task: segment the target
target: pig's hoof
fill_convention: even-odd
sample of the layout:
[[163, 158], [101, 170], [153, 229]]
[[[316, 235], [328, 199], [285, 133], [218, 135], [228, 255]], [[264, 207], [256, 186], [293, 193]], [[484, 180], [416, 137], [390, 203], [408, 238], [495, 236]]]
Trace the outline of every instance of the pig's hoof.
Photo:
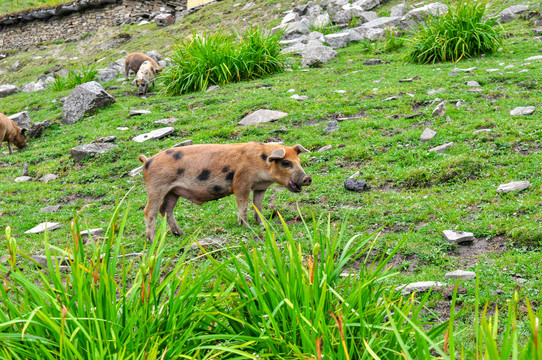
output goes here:
[[171, 229], [172, 234], [176, 236], [180, 236], [184, 235], [184, 232], [182, 230], [178, 229]]

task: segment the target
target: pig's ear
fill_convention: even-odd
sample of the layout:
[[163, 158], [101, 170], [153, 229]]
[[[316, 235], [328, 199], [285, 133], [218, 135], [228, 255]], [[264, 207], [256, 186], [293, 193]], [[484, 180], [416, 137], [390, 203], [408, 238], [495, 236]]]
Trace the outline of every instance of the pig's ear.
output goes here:
[[281, 148], [279, 149], [273, 150], [272, 152], [267, 159], [268, 162], [270, 162], [274, 160], [279, 160], [284, 158], [286, 154], [285, 149]]
[[26, 137], [27, 128], [26, 130], [26, 128], [22, 128], [20, 131], [20, 134], [25, 137]]
[[306, 149], [301, 145], [299, 144], [297, 144], [292, 147], [298, 154], [305, 153], [309, 153], [310, 151]]

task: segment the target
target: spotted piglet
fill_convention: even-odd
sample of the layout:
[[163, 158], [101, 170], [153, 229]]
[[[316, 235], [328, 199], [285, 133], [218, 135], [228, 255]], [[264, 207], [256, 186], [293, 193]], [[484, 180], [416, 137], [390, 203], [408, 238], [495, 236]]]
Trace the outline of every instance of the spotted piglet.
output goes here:
[[[180, 196], [199, 205], [209, 201], [235, 194], [238, 210], [239, 224], [243, 225], [248, 223], [247, 212], [250, 192], [253, 192], [253, 203], [261, 214], [264, 194], [267, 188], [274, 183], [284, 186], [292, 192], [302, 192], [302, 186], [310, 185], [312, 180], [301, 167], [299, 154], [308, 152], [301, 144], [291, 147], [275, 144], [248, 143], [224, 145], [215, 144], [201, 145], [194, 145], [181, 148], [172, 148], [161, 152], [150, 158], [140, 155], [139, 160], [143, 163], [144, 175], [147, 191], [147, 203], [144, 213], [147, 231], [147, 240], [154, 241], [156, 219], [158, 212], [165, 216], [173, 234], [182, 235], [183, 233], [174, 217], [173, 210]], [[261, 220], [256, 212], [254, 218], [259, 224]]]

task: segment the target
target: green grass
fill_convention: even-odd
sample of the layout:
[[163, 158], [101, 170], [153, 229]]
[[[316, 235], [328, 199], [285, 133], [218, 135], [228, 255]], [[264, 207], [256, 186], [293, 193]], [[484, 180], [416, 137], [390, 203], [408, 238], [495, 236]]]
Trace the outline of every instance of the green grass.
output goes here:
[[24, 10], [31, 8], [35, 8], [56, 6], [61, 4], [70, 2], [73, 0], [5, 0], [0, 3], [0, 15], [19, 11]]
[[[27, 148], [11, 156], [0, 154], [0, 229], [10, 226], [22, 252], [32, 254], [44, 248], [42, 235], [27, 235], [23, 232], [43, 221], [59, 221], [64, 227], [50, 234], [50, 244], [63, 249], [72, 242], [70, 222], [82, 206], [90, 205], [79, 217], [82, 228], [107, 227], [117, 199], [132, 188], [123, 245], [126, 252], [139, 252], [146, 248], [143, 209], [147, 197], [141, 177], [130, 178], [127, 173], [140, 165], [137, 156], [141, 153], [149, 156], [188, 138], [197, 143], [223, 143], [257, 141], [282, 141], [288, 145], [300, 143], [313, 152], [302, 156], [302, 165], [314, 181], [303, 193], [293, 194], [276, 187], [269, 190], [264, 201], [264, 217], [269, 218], [279, 210], [294, 236], [305, 231], [298, 217], [297, 203], [303, 216], [330, 214], [333, 227], [347, 216], [346, 237], [383, 228], [373, 251], [384, 254], [410, 235], [392, 264], [411, 264], [388, 282], [393, 285], [421, 280], [442, 280], [446, 272], [458, 269], [476, 270], [480, 281], [479, 303], [507, 309], [507, 302], [517, 289], [520, 300], [528, 296], [536, 309], [541, 301], [540, 200], [541, 133], [537, 115], [541, 102], [540, 63], [523, 60], [538, 53], [538, 43], [531, 38], [532, 23], [525, 19], [502, 25], [509, 35], [500, 53], [460, 61], [462, 68], [477, 67], [476, 72], [447, 76], [458, 64], [446, 63], [431, 65], [404, 64], [400, 59], [405, 49], [379, 54], [364, 54], [362, 43], [338, 50], [339, 57], [323, 67], [306, 72], [298, 69], [262, 79], [224, 85], [216, 91], [173, 96], [154, 94], [139, 99], [132, 84], [112, 83], [104, 85], [118, 101], [70, 126], [60, 124], [62, 104], [59, 99], [69, 94], [69, 90], [17, 94], [0, 100], [0, 112], [10, 115], [27, 109], [34, 122], [49, 120], [54, 123], [39, 139], [31, 139]], [[223, 0], [167, 28], [124, 26], [94, 34], [80, 43], [48, 44], [31, 52], [11, 53], [0, 66], [7, 69], [18, 59], [22, 68], [2, 74], [2, 82], [23, 85], [58, 63], [74, 69], [105, 56], [103, 67], [134, 49], [160, 51], [164, 57], [172, 54], [171, 33], [179, 37], [190, 35], [192, 25], [213, 31], [217, 17], [241, 33], [251, 24], [276, 25], [292, 3], [270, 1], [258, 3], [261, 12], [241, 14], [231, 11], [232, 2]], [[235, 200], [231, 197], [199, 206], [181, 200], [175, 211], [182, 229], [189, 235], [199, 230], [198, 238], [221, 237], [233, 242], [265, 238], [263, 229], [238, 227]], [[112, 134], [120, 147], [76, 165], [69, 155], [70, 148]], [[479, 253], [459, 256], [460, 248], [447, 244], [441, 234], [446, 228], [470, 231], [487, 246]], [[235, 124], [246, 114], [261, 107], [288, 112], [288, 116], [276, 122], [255, 127], [240, 127]], [[130, 140], [135, 136], [157, 128], [153, 121], [168, 117], [178, 117], [172, 137], [138, 144]], [[475, 337], [472, 317], [461, 315], [456, 319], [457, 327], [468, 326], [456, 336], [456, 348], [474, 349]], [[426, 307], [431, 315], [443, 321], [449, 315], [450, 301], [436, 292], [427, 299]], [[361, 194], [348, 192], [341, 187], [345, 179], [359, 169], [373, 189]], [[531, 187], [520, 193], [500, 195], [495, 192], [499, 184], [517, 180], [531, 180]], [[446, 104], [449, 119], [430, 116], [435, 96], [447, 100], [464, 99], [458, 110], [451, 101]], [[131, 33], [132, 40], [114, 49], [96, 51], [99, 44], [117, 35], [114, 31]], [[463, 281], [457, 304], [462, 307], [475, 305], [475, 284]], [[187, 240], [166, 234], [164, 257], [177, 256]], [[517, 106], [536, 105], [537, 113], [527, 117], [511, 117], [508, 112]], [[353, 118], [339, 122], [339, 131], [329, 135], [322, 132], [328, 120], [341, 116]], [[518, 323], [518, 337], [523, 345], [528, 339], [528, 324], [524, 316]], [[14, 184], [13, 179], [20, 175], [26, 162], [34, 182]], [[424, 127], [430, 127], [439, 134], [427, 144], [418, 141]], [[429, 148], [452, 141], [456, 144], [444, 154], [428, 153]], [[469, 92], [465, 82], [476, 79], [482, 86], [482, 93]], [[150, 109], [149, 115], [128, 118], [129, 109]], [[58, 213], [38, 213], [41, 206], [63, 205]], [[376, 66], [362, 66], [364, 59], [379, 57], [386, 63]], [[311, 252], [309, 239], [295, 236], [305, 254]], [[289, 98], [291, 89], [310, 98], [300, 103]], [[60, 177], [46, 184], [36, 181], [51, 171]], [[207, 258], [198, 258], [193, 267], [204, 268], [212, 263]], [[216, 261], [229, 262], [229, 253], [217, 252]], [[426, 91], [443, 87], [447, 91], [431, 97]], [[331, 144], [335, 149], [318, 154], [319, 147]], [[25, 269], [23, 273], [37, 280], [36, 270]], [[407, 84], [398, 81], [418, 75], [420, 79]], [[472, 135], [473, 130], [491, 128], [492, 132]], [[401, 117], [422, 111], [425, 115], [409, 119]], [[284, 133], [271, 132], [284, 126], [290, 130]], [[402, 95], [398, 99], [382, 102], [391, 95]], [[281, 226], [278, 217], [269, 221], [274, 226]], [[255, 243], [255, 249], [263, 251], [263, 244]], [[499, 68], [498, 72], [486, 73], [489, 68]], [[116, 130], [120, 126], [129, 127], [127, 131]], [[516, 278], [528, 280], [518, 285]]]
[[60, 76], [55, 78], [49, 87], [54, 91], [60, 91], [65, 90], [72, 89], [78, 85], [95, 80], [97, 75], [98, 71], [95, 66], [90, 66], [86, 67], [84, 66], [80, 69], [70, 69], [68, 73], [64, 78]]

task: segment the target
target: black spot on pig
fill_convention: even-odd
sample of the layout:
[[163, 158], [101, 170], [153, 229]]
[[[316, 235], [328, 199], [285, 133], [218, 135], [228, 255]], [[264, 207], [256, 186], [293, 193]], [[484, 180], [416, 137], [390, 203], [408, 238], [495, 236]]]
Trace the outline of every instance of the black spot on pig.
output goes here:
[[177, 171], [177, 175], [181, 176], [182, 175], [184, 174], [185, 170], [184, 168], [178, 168]]
[[151, 158], [146, 162], [145, 167], [145, 169], [148, 170], [153, 160], [153, 158]]
[[170, 149], [166, 151], [166, 154], [169, 155], [174, 152], [172, 151], [174, 150]]
[[225, 190], [222, 186], [216, 185], [208, 187], [208, 191], [211, 195], [218, 196], [222, 196], [225, 194]]
[[177, 151], [173, 156], [174, 159], [176, 160], [180, 160], [182, 157], [182, 153], [181, 151]]
[[222, 168], [222, 172], [225, 173], [229, 172], [230, 170], [229, 166], [224, 166], [226, 167]]
[[226, 176], [226, 180], [232, 182], [234, 177], [235, 171], [233, 171], [229, 172]]
[[210, 174], [210, 170], [206, 169], [205, 169], [198, 175], [197, 179], [201, 181], [204, 181], [209, 179]]
[[266, 161], [268, 157], [266, 154], [262, 153], [261, 156], [262, 160]]

